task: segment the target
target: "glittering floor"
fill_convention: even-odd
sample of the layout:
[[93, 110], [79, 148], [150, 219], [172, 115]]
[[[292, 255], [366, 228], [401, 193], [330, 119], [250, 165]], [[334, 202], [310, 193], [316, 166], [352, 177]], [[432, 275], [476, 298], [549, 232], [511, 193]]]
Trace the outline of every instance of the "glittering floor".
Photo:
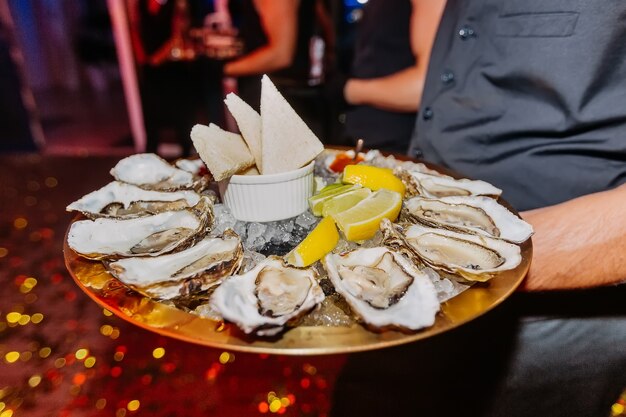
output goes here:
[[[79, 416], [257, 416], [279, 414], [287, 416], [325, 416], [330, 413], [334, 387], [348, 357], [341, 355], [318, 357], [288, 357], [244, 354], [212, 349], [174, 340], [140, 329], [102, 310], [76, 286], [63, 265], [62, 246], [64, 234], [72, 216], [64, 211], [65, 205], [111, 180], [108, 173], [119, 157], [59, 157], [28, 155], [24, 156], [0, 156], [0, 417]], [[625, 416], [626, 393], [606, 413], [613, 416]], [[398, 398], [381, 399], [389, 413], [398, 415], [395, 405]], [[413, 384], [416, 373], [410, 370], [399, 376], [401, 384]], [[453, 389], [449, 400], [457, 404], [459, 415], [463, 415], [463, 406]], [[376, 390], [371, 392], [357, 395], [376, 395]]]
[[330, 408], [330, 398], [335, 377], [346, 357], [340, 356], [295, 358], [234, 353], [202, 347], [159, 336], [133, 326], [102, 310], [79, 289], [65, 270], [62, 254], [63, 235], [72, 215], [64, 212], [65, 205], [109, 180], [108, 171], [119, 158], [93, 158], [43, 157], [33, 155], [26, 157], [1, 157], [0, 190], [0, 331], [0, 416], [112, 416], [121, 417], [135, 415], [164, 416], [191, 416], [202, 415], [241, 416], [279, 414], [295, 416], [325, 416]]

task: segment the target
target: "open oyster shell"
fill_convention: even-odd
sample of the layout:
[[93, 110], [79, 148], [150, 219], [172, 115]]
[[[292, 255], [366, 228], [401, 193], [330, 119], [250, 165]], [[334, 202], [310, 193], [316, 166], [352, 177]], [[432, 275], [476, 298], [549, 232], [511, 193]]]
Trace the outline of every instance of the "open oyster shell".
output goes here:
[[193, 189], [200, 191], [207, 186], [207, 182], [201, 178], [186, 170], [177, 168], [155, 154], [148, 153], [132, 155], [121, 160], [112, 168], [110, 172], [116, 180], [135, 185], [141, 188], [150, 190], [169, 191], [187, 189]]
[[362, 248], [339, 254], [330, 254], [325, 257], [323, 263], [337, 292], [343, 296], [355, 314], [369, 327], [378, 329], [395, 328], [415, 330], [432, 325], [439, 310], [439, 303], [436, 289], [426, 273], [420, 270], [403, 256], [384, 247]]
[[155, 214], [165, 211], [178, 210], [191, 207], [197, 204], [201, 197], [197, 192], [187, 190], [172, 192], [166, 192], [146, 190], [133, 185], [117, 181], [113, 181], [105, 186], [84, 196], [80, 199], [67, 206], [66, 211], [78, 211], [90, 218], [108, 217], [117, 218], [128, 218]]
[[246, 333], [254, 332], [261, 336], [271, 336], [280, 332], [288, 322], [302, 315], [310, 310], [324, 299], [324, 293], [317, 281], [317, 273], [311, 268], [297, 268], [286, 264], [282, 258], [275, 256], [270, 256], [246, 273], [229, 277], [214, 291], [210, 301], [211, 307], [219, 313], [224, 319], [234, 323]]
[[81, 256], [91, 259], [101, 259], [140, 256], [156, 256], [189, 246], [205, 236], [211, 228], [213, 221], [212, 205], [208, 197], [203, 197], [194, 208], [174, 211], [168, 211], [151, 216], [127, 219], [120, 219], [102, 218], [94, 220], [84, 220], [75, 222], [71, 225], [68, 235], [68, 246]]
[[199, 158], [189, 159], [183, 158], [175, 161], [174, 163], [175, 167], [180, 169], [191, 173], [195, 175], [199, 175], [203, 170], [207, 170], [206, 166], [203, 161]]
[[412, 253], [425, 264], [436, 270], [458, 275], [470, 281], [487, 281], [501, 272], [513, 269], [521, 263], [522, 258], [519, 246], [502, 240], [484, 236], [453, 232], [449, 230], [425, 227], [420, 225], [410, 225], [404, 228], [394, 225], [387, 220], [383, 220], [380, 227], [383, 232], [383, 242], [392, 249]]
[[479, 180], [459, 179], [444, 175], [437, 175], [414, 170], [407, 170], [399, 167], [394, 170], [394, 174], [400, 178], [404, 183], [406, 187], [406, 195], [410, 197], [418, 195], [431, 198], [438, 198], [448, 196], [467, 196], [474, 195], [501, 196], [502, 190], [484, 181]]
[[107, 268], [114, 276], [127, 285], [148, 296], [160, 299], [168, 299], [188, 296], [195, 292], [204, 291], [221, 283], [224, 278], [238, 272], [243, 260], [243, 247], [239, 236], [229, 228], [222, 236], [212, 237], [206, 237], [187, 249], [174, 253], [153, 257], [141, 257], [125, 258], [107, 264]]
[[404, 203], [405, 218], [431, 227], [448, 229], [453, 231], [484, 235], [517, 243], [521, 243], [528, 239], [533, 233], [532, 227], [492, 198], [483, 196], [458, 196], [442, 197], [438, 199], [432, 199], [417, 196], [408, 200]]

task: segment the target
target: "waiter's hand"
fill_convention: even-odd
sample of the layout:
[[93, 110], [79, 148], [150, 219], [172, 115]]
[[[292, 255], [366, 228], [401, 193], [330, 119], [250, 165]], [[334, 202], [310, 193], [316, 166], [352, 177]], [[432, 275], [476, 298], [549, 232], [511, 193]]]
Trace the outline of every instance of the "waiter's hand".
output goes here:
[[624, 203], [626, 202], [626, 184], [613, 190], [591, 194], [552, 206], [521, 213], [522, 217], [534, 227], [535, 233], [532, 238], [533, 244], [533, 257], [529, 273], [522, 285], [521, 290], [530, 291], [580, 289], [626, 282], [626, 211]]

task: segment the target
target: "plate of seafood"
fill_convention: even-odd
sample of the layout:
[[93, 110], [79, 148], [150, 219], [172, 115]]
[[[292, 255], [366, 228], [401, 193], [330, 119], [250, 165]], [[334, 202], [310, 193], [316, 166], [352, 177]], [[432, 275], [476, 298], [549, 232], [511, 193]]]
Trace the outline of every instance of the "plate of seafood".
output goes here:
[[231, 93], [225, 101], [242, 134], [228, 132], [216, 126], [195, 125], [190, 134], [199, 157], [167, 161], [154, 154], [138, 154], [123, 158], [111, 170], [111, 182], [69, 204], [66, 210], [77, 213], [67, 230], [64, 248], [66, 266], [81, 289], [98, 304], [136, 326], [188, 342], [237, 351], [293, 355], [311, 355], [356, 352], [409, 343], [447, 331], [479, 317], [504, 301], [520, 284], [528, 270], [532, 256], [532, 229], [501, 197], [502, 190], [484, 181], [461, 178], [437, 167], [374, 151], [326, 149], [286, 102], [268, 78], [263, 77], [260, 113]]

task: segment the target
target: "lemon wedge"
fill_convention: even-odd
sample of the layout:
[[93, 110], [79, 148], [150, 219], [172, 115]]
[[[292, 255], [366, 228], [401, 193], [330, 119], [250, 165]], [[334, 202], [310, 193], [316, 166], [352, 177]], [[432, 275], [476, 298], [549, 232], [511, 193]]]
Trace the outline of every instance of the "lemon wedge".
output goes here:
[[363, 187], [337, 195], [325, 201], [322, 208], [322, 216], [325, 217], [334, 215], [351, 208], [364, 199], [372, 194], [370, 189]]
[[405, 191], [405, 185], [399, 178], [394, 175], [391, 169], [365, 165], [349, 165], [345, 167], [343, 174], [343, 182], [350, 184], [359, 184], [372, 190], [385, 189], [398, 192], [403, 198]]
[[310, 265], [320, 259], [335, 248], [339, 240], [339, 233], [332, 217], [326, 217], [320, 221], [316, 227], [311, 231], [307, 237], [286, 256], [286, 262], [297, 267], [305, 267]]
[[352, 241], [362, 241], [373, 237], [377, 230], [382, 219], [386, 218], [392, 221], [396, 220], [400, 212], [402, 204], [402, 195], [398, 192], [382, 188], [373, 193], [368, 197], [362, 200], [350, 209], [343, 211], [332, 216], [347, 240]]
[[361, 187], [360, 185], [345, 184], [332, 184], [327, 186], [322, 189], [320, 193], [313, 196], [309, 198], [308, 202], [312, 213], [316, 216], [321, 216], [322, 214], [323, 206], [326, 201], [336, 196], [341, 194]]
[[332, 191], [335, 190], [339, 187], [345, 187], [345, 184], [344, 184], [340, 182], [336, 182], [334, 183], [328, 184], [319, 190], [319, 194], [323, 195], [327, 194]]

